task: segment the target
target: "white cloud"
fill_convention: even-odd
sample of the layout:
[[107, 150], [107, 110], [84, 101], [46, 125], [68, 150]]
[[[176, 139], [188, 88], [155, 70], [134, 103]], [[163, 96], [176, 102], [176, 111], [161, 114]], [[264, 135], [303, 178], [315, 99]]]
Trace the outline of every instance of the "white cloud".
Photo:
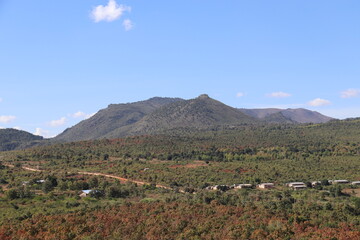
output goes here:
[[79, 111], [73, 114], [72, 115], [73, 118], [84, 118], [86, 115], [87, 114], [81, 111]]
[[130, 19], [126, 19], [123, 21], [123, 25], [126, 31], [131, 31], [129, 30], [133, 29], [134, 25], [132, 21]]
[[22, 130], [21, 127], [17, 126], [14, 126], [13, 129], [20, 130]]
[[308, 105], [315, 107], [328, 105], [332, 103], [331, 102], [327, 100], [319, 98], [317, 98], [313, 100], [308, 102]]
[[341, 97], [344, 98], [349, 98], [356, 97], [360, 95], [360, 90], [358, 89], [348, 89], [345, 91], [341, 92]]
[[283, 92], [279, 91], [281, 92], [274, 92], [266, 95], [269, 97], [276, 98], [283, 98], [290, 97], [291, 95], [291, 94]]
[[16, 119], [16, 117], [14, 116], [0, 116], [0, 123], [8, 123]]
[[50, 134], [50, 131], [39, 128], [36, 128], [35, 133], [34, 131], [34, 135], [42, 136], [46, 138], [54, 137]]
[[125, 11], [129, 12], [131, 11], [131, 7], [126, 6], [117, 4], [115, 0], [109, 0], [108, 4], [106, 6], [102, 5], [99, 5], [93, 8], [91, 15], [92, 19], [96, 22], [105, 21], [110, 22], [114, 21], [118, 19], [122, 16]]
[[61, 126], [65, 124], [67, 119], [64, 117], [61, 118], [57, 120], [52, 120], [49, 124], [50, 126], [55, 127]]
[[0, 104], [3, 100], [2, 97], [1, 99], [0, 97]]
[[236, 95], [236, 97], [240, 98], [241, 97], [245, 96], [245, 93], [241, 92], [238, 92]]
[[71, 115], [73, 118], [80, 118], [87, 119], [93, 116], [94, 114], [95, 116], [95, 113], [87, 114], [81, 111], [79, 111]]

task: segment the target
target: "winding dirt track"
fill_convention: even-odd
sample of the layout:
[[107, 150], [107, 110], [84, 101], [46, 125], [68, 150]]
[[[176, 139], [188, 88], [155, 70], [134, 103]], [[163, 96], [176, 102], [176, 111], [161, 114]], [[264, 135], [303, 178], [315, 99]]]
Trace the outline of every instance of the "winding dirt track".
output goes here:
[[[105, 174], [101, 173], [85, 172], [78, 172], [78, 174], [92, 175], [97, 176], [102, 176], [104, 177], [117, 179], [121, 181], [128, 182], [132, 182], [141, 185], [148, 185], [151, 183], [144, 182], [142, 181], [132, 180], [125, 178], [120, 177], [113, 175]], [[172, 190], [174, 189], [171, 188], [163, 185], [157, 184], [156, 185], [157, 188], [162, 188]]]
[[[76, 173], [84, 175], [102, 176], [104, 177], [117, 179], [124, 182], [130, 182], [135, 183], [139, 185], [150, 185], [150, 183], [145, 182], [141, 181], [133, 180], [113, 175], [94, 172], [90, 172], [82, 171]], [[44, 172], [44, 170], [37, 169], [24, 166], [22, 166], [22, 168], [29, 171], [40, 172]], [[163, 185], [157, 184], [156, 183], [156, 187], [170, 190], [174, 190], [171, 188]], [[9, 167], [13, 168], [16, 166], [9, 164], [2, 164]], [[183, 189], [178, 191], [184, 193]]]
[[[22, 168], [29, 171], [39, 172], [43, 172], [45, 170], [41, 170], [33, 168], [23, 166]], [[13, 168], [16, 166], [9, 164], [2, 164], [5, 166]]]

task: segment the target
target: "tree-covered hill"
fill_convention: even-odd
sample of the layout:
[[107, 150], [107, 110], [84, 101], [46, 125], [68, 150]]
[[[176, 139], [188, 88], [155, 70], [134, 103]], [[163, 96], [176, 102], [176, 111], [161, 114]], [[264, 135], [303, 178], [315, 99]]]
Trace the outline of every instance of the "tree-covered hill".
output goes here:
[[38, 143], [39, 141], [43, 140], [43, 137], [34, 135], [25, 131], [18, 130], [14, 129], [0, 129], [0, 151], [5, 151], [24, 148], [30, 147]]
[[184, 101], [180, 101], [169, 104], [159, 108], [147, 115], [139, 121], [134, 124], [130, 129], [126, 129], [125, 135], [123, 129], [117, 129], [109, 134], [105, 137], [111, 139], [130, 135], [134, 135], [155, 134], [179, 128], [188, 128], [195, 132], [196, 131], [206, 129], [213, 126], [220, 125], [240, 124], [247, 123], [255, 123], [257, 120], [233, 108], [211, 98], [204, 94], [197, 98]]
[[[182, 99], [176, 98], [165, 98], [155, 97], [148, 100], [133, 103], [119, 104], [111, 104], [106, 108], [101, 110], [93, 116], [68, 129], [53, 139], [53, 141], [63, 141], [68, 142], [103, 138], [107, 135], [119, 129], [126, 129], [143, 118], [146, 115], [152, 112], [158, 108], [173, 102], [182, 101]], [[120, 135], [116, 137], [124, 136], [124, 131], [119, 130]]]
[[[284, 128], [288, 128], [288, 124], [294, 125], [305, 123], [322, 123], [333, 120], [319, 113], [303, 109], [237, 109], [224, 104], [204, 94], [196, 98], [188, 100], [184, 100], [179, 98], [165, 98], [155, 97], [144, 101], [122, 104], [112, 104], [98, 112], [90, 118], [82, 121], [74, 126], [65, 130], [65, 131], [54, 138], [44, 141], [40, 138], [24, 132], [10, 131], [4, 132], [0, 146], [0, 151], [20, 149], [30, 147], [37, 145], [45, 145], [54, 144], [62, 142], [71, 142], [100, 139], [114, 139], [129, 136], [154, 135], [180, 136], [202, 134], [213, 134], [217, 135], [230, 134], [237, 134], [239, 139], [244, 135], [240, 132], [238, 135], [238, 131], [247, 131], [251, 129], [247, 134], [246, 141], [251, 142], [261, 142], [269, 137], [253, 136], [254, 132], [267, 131], [263, 129]], [[273, 138], [267, 141], [270, 142], [275, 140]]]
[[330, 118], [315, 112], [304, 109], [288, 109], [284, 110], [278, 109], [237, 109], [226, 105], [204, 94], [196, 98], [188, 100], [176, 98], [161, 98], [157, 97], [145, 101], [123, 104], [113, 104], [106, 108], [101, 110], [91, 118], [83, 121], [76, 125], [68, 129], [53, 139], [53, 142], [67, 142], [106, 138], [111, 139], [129, 136], [149, 134], [159, 134], [175, 132], [180, 128], [186, 131], [196, 131], [213, 128], [215, 126], [268, 123], [322, 123], [332, 120]]

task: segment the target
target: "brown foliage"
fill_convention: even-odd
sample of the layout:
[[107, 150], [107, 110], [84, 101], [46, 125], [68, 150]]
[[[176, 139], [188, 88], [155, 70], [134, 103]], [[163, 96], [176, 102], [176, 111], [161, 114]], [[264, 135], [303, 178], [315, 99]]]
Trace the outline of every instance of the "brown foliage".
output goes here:
[[294, 239], [360, 239], [360, 232], [358, 227], [343, 223], [336, 228], [313, 226], [309, 223], [290, 223], [287, 219], [254, 209], [220, 205], [215, 202], [209, 205], [203, 204], [198, 204], [174, 203], [128, 204], [123, 206], [100, 210], [84, 211], [69, 214], [50, 216], [39, 215], [23, 221], [17, 224], [8, 224], [0, 227], [0, 239], [83, 239], [91, 236], [95, 239], [181, 239], [283, 239], [289, 238]]

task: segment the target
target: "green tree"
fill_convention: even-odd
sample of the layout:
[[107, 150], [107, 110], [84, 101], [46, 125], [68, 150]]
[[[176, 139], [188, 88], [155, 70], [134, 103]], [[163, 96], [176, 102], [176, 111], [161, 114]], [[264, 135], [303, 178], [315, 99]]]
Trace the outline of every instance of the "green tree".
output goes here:
[[54, 188], [53, 183], [51, 181], [47, 180], [43, 183], [42, 187], [42, 191], [45, 193], [51, 192]]

